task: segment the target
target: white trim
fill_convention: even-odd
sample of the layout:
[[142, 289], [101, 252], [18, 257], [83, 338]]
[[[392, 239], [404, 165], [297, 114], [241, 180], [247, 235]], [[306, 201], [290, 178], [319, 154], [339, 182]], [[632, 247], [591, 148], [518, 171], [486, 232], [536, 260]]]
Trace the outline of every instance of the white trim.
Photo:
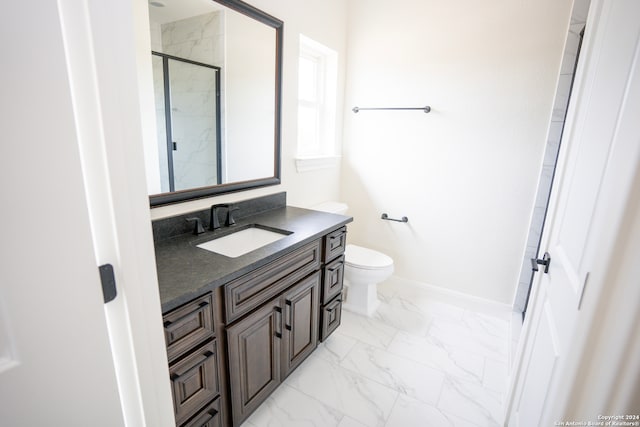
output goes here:
[[119, 390], [126, 425], [169, 427], [175, 425], [161, 313], [146, 183], [139, 98], [139, 80], [151, 75], [148, 51], [148, 28], [136, 28], [136, 22], [148, 22], [146, 3], [110, 3], [85, 1], [59, 0], [70, 76], [70, 87], [76, 119], [82, 166], [97, 265], [108, 263], [114, 265], [118, 294], [116, 299], [104, 306]]
[[320, 156], [316, 157], [299, 157], [295, 159], [296, 167], [297, 172], [302, 173], [316, 170], [325, 169], [329, 169], [338, 167], [341, 161], [341, 156]]
[[493, 315], [497, 315], [508, 321], [511, 319], [512, 308], [510, 304], [502, 303], [476, 296], [445, 288], [393, 275], [392, 278], [395, 280], [404, 282], [405, 285], [418, 287], [433, 294], [434, 298], [444, 302], [449, 302], [453, 304], [469, 310]]

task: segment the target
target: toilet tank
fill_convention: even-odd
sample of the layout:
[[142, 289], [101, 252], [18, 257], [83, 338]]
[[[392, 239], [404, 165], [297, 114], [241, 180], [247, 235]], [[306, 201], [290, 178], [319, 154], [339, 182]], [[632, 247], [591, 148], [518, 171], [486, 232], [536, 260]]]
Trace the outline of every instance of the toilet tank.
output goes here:
[[347, 209], [348, 209], [348, 205], [344, 203], [335, 201], [328, 201], [311, 207], [311, 209], [325, 212], [346, 215]]

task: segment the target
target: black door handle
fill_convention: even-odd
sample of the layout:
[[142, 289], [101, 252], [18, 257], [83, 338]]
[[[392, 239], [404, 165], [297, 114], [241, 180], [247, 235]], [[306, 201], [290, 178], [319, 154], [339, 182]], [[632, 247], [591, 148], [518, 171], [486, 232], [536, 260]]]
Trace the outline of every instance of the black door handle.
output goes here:
[[532, 269], [532, 271], [536, 272], [539, 271], [538, 265], [543, 265], [544, 267], [543, 273], [548, 273], [549, 267], [551, 260], [549, 252], [545, 252], [542, 259], [538, 259], [534, 258], [531, 259]]

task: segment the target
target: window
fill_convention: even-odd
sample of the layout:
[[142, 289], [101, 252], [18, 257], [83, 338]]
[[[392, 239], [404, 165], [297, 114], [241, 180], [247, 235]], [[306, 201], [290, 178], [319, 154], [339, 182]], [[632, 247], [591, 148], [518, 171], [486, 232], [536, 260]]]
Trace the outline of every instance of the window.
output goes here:
[[297, 161], [298, 171], [329, 167], [337, 164], [335, 123], [336, 119], [337, 61], [337, 53], [321, 44], [301, 35], [300, 44], [298, 84], [298, 146]]

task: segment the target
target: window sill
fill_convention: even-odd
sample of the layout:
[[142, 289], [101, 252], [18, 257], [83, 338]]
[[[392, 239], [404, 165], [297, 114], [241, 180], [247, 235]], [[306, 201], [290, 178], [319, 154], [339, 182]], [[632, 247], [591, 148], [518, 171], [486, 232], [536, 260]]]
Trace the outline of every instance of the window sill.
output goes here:
[[301, 173], [315, 170], [336, 168], [339, 165], [341, 160], [341, 156], [318, 156], [314, 157], [300, 157], [295, 159], [297, 172]]

